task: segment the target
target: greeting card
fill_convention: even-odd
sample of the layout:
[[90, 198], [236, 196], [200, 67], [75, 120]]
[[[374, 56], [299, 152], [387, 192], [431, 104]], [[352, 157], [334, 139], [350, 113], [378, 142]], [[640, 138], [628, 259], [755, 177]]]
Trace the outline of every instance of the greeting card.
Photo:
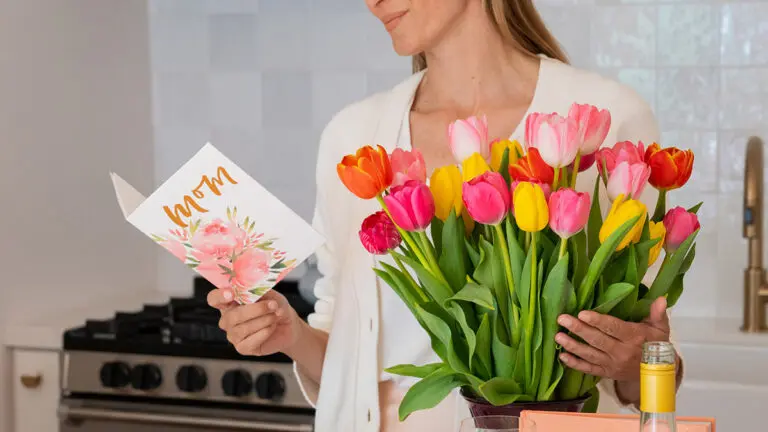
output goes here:
[[299, 216], [215, 148], [209, 142], [153, 193], [147, 199], [115, 173], [111, 174], [118, 202], [126, 220], [218, 288], [232, 288], [237, 303], [244, 304], [255, 302], [323, 244], [324, 238]]

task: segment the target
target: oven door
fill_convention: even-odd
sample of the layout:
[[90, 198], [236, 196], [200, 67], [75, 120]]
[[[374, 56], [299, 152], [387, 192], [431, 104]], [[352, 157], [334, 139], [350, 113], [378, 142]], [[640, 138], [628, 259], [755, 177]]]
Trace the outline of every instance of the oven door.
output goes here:
[[165, 432], [198, 432], [209, 431], [240, 432], [244, 431], [259, 432], [313, 432], [313, 418], [312, 414], [283, 412], [279, 413], [242, 409], [237, 410], [194, 406], [180, 406], [168, 404], [148, 404], [144, 403], [69, 399], [65, 398], [59, 406], [60, 432], [133, 432], [161, 430]]

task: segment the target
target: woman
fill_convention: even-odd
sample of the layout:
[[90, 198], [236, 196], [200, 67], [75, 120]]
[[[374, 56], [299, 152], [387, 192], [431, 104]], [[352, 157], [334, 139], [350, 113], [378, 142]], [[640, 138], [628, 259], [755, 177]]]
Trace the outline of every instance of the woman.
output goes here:
[[[650, 107], [630, 88], [567, 65], [563, 54], [529, 0], [366, 0], [371, 12], [382, 21], [398, 54], [415, 56], [414, 65], [417, 73], [388, 92], [377, 94], [343, 109], [329, 123], [321, 137], [317, 169], [317, 199], [313, 226], [328, 239], [318, 254], [319, 269], [324, 276], [314, 289], [319, 300], [308, 325], [300, 320], [280, 294], [272, 292], [254, 305], [234, 306], [231, 292], [216, 289], [209, 297], [209, 304], [222, 310], [221, 326], [240, 353], [258, 356], [280, 351], [293, 358], [304, 394], [316, 407], [316, 429], [322, 432], [457, 430], [459, 420], [469, 415], [462, 398], [454, 393], [433, 409], [417, 412], [400, 424], [397, 419], [397, 406], [412, 380], [384, 375], [382, 368], [401, 363], [422, 364], [437, 361], [426, 335], [406, 307], [373, 273], [374, 258], [361, 247], [356, 233], [363, 218], [378, 209], [376, 201], [364, 202], [351, 195], [338, 179], [335, 168], [340, 159], [365, 144], [381, 144], [390, 151], [396, 147], [421, 150], [429, 170], [455, 162], [448, 145], [446, 132], [449, 122], [481, 112], [487, 115], [491, 137], [510, 137], [522, 142], [525, 116], [531, 112], [566, 112], [573, 102], [592, 104], [611, 111], [613, 123], [605, 145], [625, 140], [650, 142], [658, 141], [658, 130]], [[643, 324], [627, 323], [595, 314], [561, 318], [561, 323], [588, 343], [580, 343], [560, 333], [556, 340], [569, 351], [561, 358], [568, 366], [604, 377], [600, 385], [602, 410], [612, 409], [607, 404], [633, 406], [639, 401], [639, 356], [643, 340], [670, 340], [664, 299], [654, 304], [651, 318]], [[590, 192], [597, 172], [594, 167], [580, 176], [577, 189]], [[655, 204], [654, 190], [650, 188], [642, 198], [651, 209]], [[604, 210], [610, 207], [606, 197], [602, 197]]]

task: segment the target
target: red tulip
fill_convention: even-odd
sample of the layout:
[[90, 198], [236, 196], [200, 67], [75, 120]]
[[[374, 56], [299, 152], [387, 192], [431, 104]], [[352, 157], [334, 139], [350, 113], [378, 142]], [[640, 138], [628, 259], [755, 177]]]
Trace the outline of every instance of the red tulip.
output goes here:
[[384, 202], [392, 217], [394, 223], [402, 229], [409, 232], [418, 231], [423, 231], [431, 222], [435, 214], [435, 204], [429, 188], [425, 183], [413, 180], [409, 180], [404, 184], [392, 188], [389, 194], [383, 198]]
[[645, 162], [629, 163], [623, 160], [614, 168], [609, 177], [606, 188], [609, 198], [613, 201], [620, 195], [631, 198], [639, 198], [647, 184], [651, 171], [649, 166]]
[[697, 215], [688, 211], [682, 207], [677, 206], [669, 210], [663, 219], [663, 223], [666, 230], [665, 244], [664, 247], [667, 253], [672, 253], [694, 232], [700, 228], [700, 224]]
[[600, 148], [606, 138], [611, 125], [611, 116], [608, 110], [601, 110], [594, 106], [586, 104], [574, 104], [570, 107], [568, 117], [575, 120], [578, 126], [579, 150], [583, 155], [594, 153]]
[[534, 148], [529, 148], [526, 154], [515, 163], [510, 165], [509, 170], [510, 175], [514, 180], [523, 181], [539, 182], [550, 184], [554, 181], [554, 169], [550, 166], [546, 164], [540, 155], [538, 149]]
[[549, 224], [552, 230], [560, 237], [564, 239], [569, 238], [583, 229], [588, 220], [590, 211], [590, 196], [586, 193], [580, 193], [568, 188], [564, 188], [552, 193], [548, 200], [549, 214]]
[[502, 175], [496, 172], [488, 171], [463, 184], [462, 192], [464, 205], [472, 219], [482, 224], [493, 225], [499, 224], [509, 212], [511, 204], [511, 200], [510, 191]]
[[384, 211], [379, 211], [367, 217], [363, 222], [359, 234], [362, 245], [370, 253], [379, 255], [384, 254], [397, 247], [401, 242], [401, 237], [397, 229], [392, 221]]
[[407, 151], [397, 148], [392, 153], [390, 156], [391, 167], [394, 174], [394, 178], [392, 186], [396, 186], [404, 184], [407, 180], [414, 180], [422, 182], [426, 182], [426, 166], [422, 155], [419, 150]]
[[[627, 162], [630, 164], [641, 162], [645, 162], [645, 152], [644, 145], [641, 141], [636, 145], [629, 141], [616, 143], [612, 148], [604, 148], [598, 151], [597, 156], [597, 162], [600, 173], [607, 176], [611, 174], [616, 166], [622, 162]], [[604, 173], [604, 164], [607, 169], [607, 173]]]
[[682, 150], [675, 147], [670, 147], [662, 149], [658, 144], [654, 143], [645, 151], [645, 162], [651, 167], [650, 184], [660, 190], [671, 190], [679, 188], [686, 184], [692, 173], [694, 158], [694, 153], [690, 150]]

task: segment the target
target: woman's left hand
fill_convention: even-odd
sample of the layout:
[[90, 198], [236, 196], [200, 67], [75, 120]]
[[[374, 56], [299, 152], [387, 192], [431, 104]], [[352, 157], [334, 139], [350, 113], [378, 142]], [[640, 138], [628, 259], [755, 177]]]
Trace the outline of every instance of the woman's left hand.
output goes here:
[[666, 308], [666, 298], [658, 298], [651, 306], [649, 317], [641, 323], [626, 322], [614, 317], [591, 311], [582, 311], [577, 318], [567, 315], [562, 315], [557, 319], [561, 325], [586, 342], [582, 343], [563, 333], [558, 333], [554, 339], [568, 352], [561, 353], [560, 358], [566, 366], [583, 372], [587, 374], [611, 379], [621, 382], [635, 382], [639, 381], [643, 344], [649, 341], [669, 341], [670, 329]]

